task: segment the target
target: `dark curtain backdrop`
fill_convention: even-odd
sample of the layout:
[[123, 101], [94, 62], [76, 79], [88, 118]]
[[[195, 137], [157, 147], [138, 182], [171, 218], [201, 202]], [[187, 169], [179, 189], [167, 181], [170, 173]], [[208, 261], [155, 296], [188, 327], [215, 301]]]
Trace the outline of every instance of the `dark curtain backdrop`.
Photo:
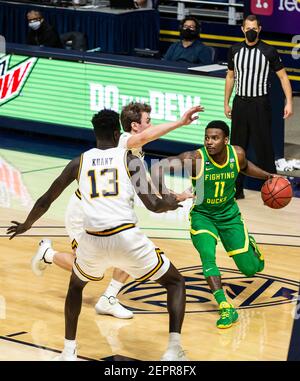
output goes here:
[[55, 26], [59, 34], [74, 31], [81, 32], [86, 35], [88, 42], [88, 49], [100, 47], [102, 52], [111, 53], [132, 54], [134, 48], [158, 50], [159, 46], [159, 13], [155, 10], [141, 10], [119, 14], [119, 15], [95, 11], [88, 11], [47, 7], [41, 7], [32, 5], [16, 4], [0, 1], [0, 34], [4, 36], [7, 42], [16, 43], [26, 43], [27, 27], [26, 13], [32, 9], [37, 9], [42, 11], [46, 20], [51, 24]]

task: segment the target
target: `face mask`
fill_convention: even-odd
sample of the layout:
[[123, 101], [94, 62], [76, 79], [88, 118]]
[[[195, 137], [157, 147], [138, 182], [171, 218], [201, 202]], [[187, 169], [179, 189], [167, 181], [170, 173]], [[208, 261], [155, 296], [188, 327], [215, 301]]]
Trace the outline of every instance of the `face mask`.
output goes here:
[[181, 37], [186, 40], [192, 40], [196, 39], [198, 35], [197, 32], [197, 31], [190, 29], [182, 29], [181, 32]]
[[246, 37], [249, 42], [254, 42], [256, 40], [258, 36], [258, 32], [252, 29], [249, 30], [245, 33]]
[[29, 28], [34, 29], [32, 30], [36, 30], [39, 29], [41, 25], [41, 21], [36, 21], [32, 22], [28, 24]]

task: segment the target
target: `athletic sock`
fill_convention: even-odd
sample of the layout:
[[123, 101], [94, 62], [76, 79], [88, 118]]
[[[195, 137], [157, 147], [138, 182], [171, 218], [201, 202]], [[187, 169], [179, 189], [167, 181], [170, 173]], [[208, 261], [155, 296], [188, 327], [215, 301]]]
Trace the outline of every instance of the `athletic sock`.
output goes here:
[[124, 283], [117, 281], [113, 279], [112, 279], [110, 283], [107, 288], [103, 294], [104, 295], [108, 298], [112, 296], [115, 297], [116, 297], [120, 290], [124, 284]]
[[52, 263], [53, 261], [53, 259], [54, 255], [58, 252], [52, 249], [53, 248], [48, 248], [45, 253], [44, 256], [44, 261], [47, 263]]
[[181, 334], [176, 332], [170, 332], [169, 335], [169, 339], [168, 348], [171, 348], [177, 345], [181, 346]]
[[76, 340], [71, 340], [65, 339], [64, 342], [64, 348], [67, 352], [74, 353], [74, 352], [76, 348]]
[[223, 302], [227, 302], [227, 300], [224, 293], [223, 289], [220, 289], [214, 292], [213, 293], [214, 296], [216, 300], [219, 305]]

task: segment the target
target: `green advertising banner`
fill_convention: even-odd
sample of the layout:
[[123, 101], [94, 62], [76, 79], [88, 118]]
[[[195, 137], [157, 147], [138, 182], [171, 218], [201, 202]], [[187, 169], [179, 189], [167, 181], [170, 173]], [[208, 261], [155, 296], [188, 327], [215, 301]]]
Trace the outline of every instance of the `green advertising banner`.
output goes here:
[[75, 62], [42, 58], [32, 58], [16, 55], [3, 57], [0, 61], [0, 66], [4, 67], [0, 81], [1, 96], [0, 101], [0, 114], [4, 116], [40, 122], [46, 122], [56, 125], [86, 128], [92, 128], [90, 121], [93, 114], [104, 108], [109, 108], [119, 112], [125, 104], [131, 101], [147, 102], [152, 108], [151, 118], [154, 125], [164, 122], [175, 121], [190, 107], [199, 104], [205, 106], [205, 113], [201, 113], [199, 120], [190, 125], [169, 133], [166, 138], [170, 140], [196, 144], [203, 142], [204, 128], [208, 122], [214, 119], [226, 120], [223, 110], [224, 84], [225, 79], [198, 75], [176, 73], [91, 63]]

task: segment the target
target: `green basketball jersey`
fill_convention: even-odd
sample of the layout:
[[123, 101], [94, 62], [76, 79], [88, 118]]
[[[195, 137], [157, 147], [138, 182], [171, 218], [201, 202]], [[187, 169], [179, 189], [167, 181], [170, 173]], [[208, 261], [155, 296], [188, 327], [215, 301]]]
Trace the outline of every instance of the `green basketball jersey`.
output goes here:
[[204, 146], [199, 151], [202, 158], [202, 162], [200, 172], [194, 179], [192, 176], [192, 182], [194, 193], [196, 197], [194, 204], [191, 210], [191, 215], [195, 212], [200, 212], [210, 216], [213, 218], [229, 217], [238, 212], [238, 207], [235, 201], [235, 182], [240, 169], [236, 152], [233, 146], [227, 144], [227, 160], [225, 164], [221, 165], [217, 164], [209, 154]]

